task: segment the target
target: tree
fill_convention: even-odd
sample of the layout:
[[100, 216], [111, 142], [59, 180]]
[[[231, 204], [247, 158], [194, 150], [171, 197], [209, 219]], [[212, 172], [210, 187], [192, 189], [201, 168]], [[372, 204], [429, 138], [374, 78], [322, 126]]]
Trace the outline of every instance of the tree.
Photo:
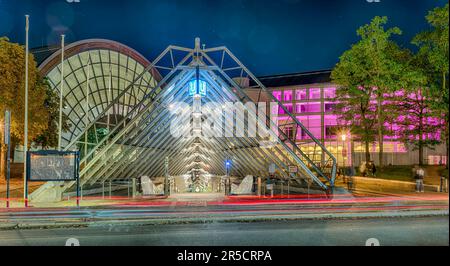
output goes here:
[[374, 142], [375, 132], [375, 123], [376, 119], [375, 107], [371, 102], [374, 96], [374, 88], [371, 86], [364, 86], [367, 77], [366, 73], [358, 62], [362, 61], [364, 54], [361, 45], [357, 44], [347, 51], [340, 57], [340, 61], [333, 70], [331, 75], [332, 81], [340, 87], [337, 91], [335, 100], [337, 101], [335, 112], [338, 116], [339, 120], [344, 122], [350, 129], [353, 135], [357, 135], [365, 145], [365, 155], [366, 161], [370, 161], [370, 151], [369, 149], [370, 143]]
[[391, 36], [401, 34], [400, 29], [396, 27], [385, 30], [384, 27], [387, 22], [387, 17], [379, 17], [377, 16], [368, 24], [361, 27], [357, 30], [357, 34], [361, 39], [342, 55], [339, 62], [334, 69], [332, 73], [332, 81], [342, 88], [338, 90], [337, 101], [341, 102], [338, 112], [343, 112], [341, 118], [350, 123], [354, 133], [359, 134], [366, 147], [366, 161], [370, 160], [370, 154], [368, 150], [369, 143], [375, 140], [375, 136], [378, 141], [379, 147], [379, 157], [380, 167], [383, 167], [383, 146], [384, 136], [387, 131], [385, 125], [387, 114], [387, 106], [385, 98], [386, 93], [390, 93], [402, 88], [398, 81], [403, 74], [403, 67], [392, 54], [401, 54], [401, 49], [391, 40]]
[[439, 124], [441, 120], [435, 116], [430, 107], [434, 100], [427, 87], [428, 79], [422, 68], [423, 60], [420, 55], [414, 55], [409, 49], [393, 48], [389, 48], [392, 58], [401, 66], [402, 74], [397, 82], [403, 89], [385, 95], [387, 111], [386, 121], [390, 124], [392, 129], [391, 136], [395, 135], [408, 146], [415, 150], [419, 150], [419, 164], [423, 166], [424, 160], [424, 147], [432, 148], [440, 142], [435, 138], [438, 134]]
[[[4, 121], [4, 113], [7, 109], [11, 111], [11, 143], [12, 147], [11, 152], [11, 159], [14, 155], [14, 149], [18, 143], [23, 143], [24, 137], [24, 105], [25, 93], [24, 89], [25, 85], [25, 51], [24, 47], [18, 44], [9, 42], [8, 38], [0, 37], [0, 121]], [[55, 101], [53, 93], [45, 80], [39, 74], [33, 55], [29, 54], [29, 78], [28, 76], [29, 87], [28, 115], [29, 119], [28, 128], [30, 144], [40, 136], [45, 133], [46, 137], [39, 143], [47, 146], [52, 144], [52, 139], [58, 134], [51, 128], [49, 128], [49, 123], [53, 123], [55, 119], [54, 109], [49, 107], [49, 103]], [[6, 149], [2, 144], [2, 166], [4, 161]]]
[[443, 118], [443, 122], [441, 126], [443, 132], [442, 137], [446, 144], [447, 152], [447, 168], [449, 164], [449, 120], [448, 116], [449, 110], [448, 108], [449, 104], [449, 5], [448, 3], [443, 7], [438, 7], [429, 12], [426, 18], [432, 29], [419, 33], [412, 41], [419, 47], [418, 56], [423, 59], [424, 63], [422, 65], [423, 72], [427, 74], [429, 81], [429, 86], [430, 94], [434, 99], [430, 107], [439, 117]]
[[415, 92], [412, 92], [397, 96], [395, 100], [397, 112], [401, 114], [392, 124], [396, 127], [394, 131], [395, 135], [399, 136], [399, 139], [404, 142], [406, 146], [412, 147], [412, 150], [418, 150], [419, 154], [419, 165], [424, 165], [424, 148], [432, 148], [439, 143], [438, 134], [439, 136], [439, 126], [441, 122], [439, 118], [436, 118], [430, 108], [430, 97], [425, 96], [426, 90], [419, 89]]

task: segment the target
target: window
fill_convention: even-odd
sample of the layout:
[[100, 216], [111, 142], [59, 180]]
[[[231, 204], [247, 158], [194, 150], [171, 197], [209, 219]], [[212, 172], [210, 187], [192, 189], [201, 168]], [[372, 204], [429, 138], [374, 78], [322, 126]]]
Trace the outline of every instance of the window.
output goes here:
[[306, 100], [308, 99], [307, 90], [305, 89], [298, 89], [300, 90], [296, 90], [296, 100]]
[[293, 100], [292, 95], [292, 90], [288, 90], [290, 91], [284, 91], [284, 101], [289, 102], [287, 101], [291, 101]]
[[336, 88], [324, 88], [324, 98], [327, 99], [332, 99], [336, 98]]
[[294, 140], [294, 131], [292, 127], [286, 127], [284, 131], [284, 132], [286, 135], [288, 139]]
[[304, 113], [305, 111], [305, 106], [306, 105], [297, 103], [296, 106], [296, 113]]
[[289, 113], [293, 113], [293, 108], [292, 104], [285, 104], [285, 106], [287, 110]]
[[336, 133], [338, 128], [336, 127], [338, 126], [330, 125], [326, 125], [325, 128], [325, 134], [326, 138], [331, 139], [336, 137]]
[[274, 91], [273, 94], [274, 97], [279, 101], [281, 101], [281, 91]]
[[319, 111], [321, 111], [320, 104], [318, 103], [309, 103], [305, 105], [305, 111], [309, 113], [321, 112]]
[[311, 88], [310, 91], [310, 99], [320, 99], [321, 97], [321, 93], [320, 88]]
[[336, 103], [325, 103], [325, 112], [331, 112], [335, 111], [336, 107]]

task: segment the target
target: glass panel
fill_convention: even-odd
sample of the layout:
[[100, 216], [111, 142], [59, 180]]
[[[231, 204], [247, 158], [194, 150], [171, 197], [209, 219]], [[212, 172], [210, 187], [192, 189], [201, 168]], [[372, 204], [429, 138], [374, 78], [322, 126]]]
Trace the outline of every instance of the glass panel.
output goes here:
[[273, 94], [274, 97], [279, 101], [281, 101], [281, 91], [274, 91]]
[[288, 90], [290, 91], [284, 91], [284, 101], [292, 101], [293, 99], [292, 94], [292, 90]]
[[324, 107], [325, 112], [334, 112], [336, 108], [336, 103], [326, 103], [325, 102]]
[[320, 88], [311, 88], [310, 91], [310, 99], [320, 99], [321, 97]]
[[291, 104], [285, 104], [285, 106], [289, 113], [293, 113], [293, 105]]
[[311, 113], [315, 112], [319, 112], [321, 111], [320, 104], [318, 103], [307, 103], [309, 104], [305, 104], [305, 110], [306, 108], [305, 112]]
[[306, 100], [308, 99], [307, 90], [305, 89], [298, 89], [300, 90], [296, 90], [296, 100]]
[[336, 97], [336, 88], [332, 87], [334, 88], [324, 88], [324, 98], [328, 99], [332, 99]]

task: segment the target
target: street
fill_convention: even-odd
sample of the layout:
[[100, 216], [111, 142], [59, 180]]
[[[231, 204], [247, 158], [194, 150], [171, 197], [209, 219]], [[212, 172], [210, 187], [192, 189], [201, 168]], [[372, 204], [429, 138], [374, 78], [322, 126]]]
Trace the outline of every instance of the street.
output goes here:
[[307, 220], [242, 223], [228, 223], [214, 222], [203, 224], [187, 224], [132, 226], [128, 225], [90, 225], [89, 227], [76, 229], [20, 230], [0, 231], [0, 245], [51, 246], [64, 246], [69, 238], [76, 238], [82, 246], [124, 246], [128, 245], [139, 246], [245, 246], [335, 246], [339, 245], [362, 246], [366, 245], [366, 241], [371, 238], [376, 238], [382, 246], [417, 245], [449, 245], [449, 219], [447, 215], [438, 217], [408, 218], [382, 218], [350, 220]]

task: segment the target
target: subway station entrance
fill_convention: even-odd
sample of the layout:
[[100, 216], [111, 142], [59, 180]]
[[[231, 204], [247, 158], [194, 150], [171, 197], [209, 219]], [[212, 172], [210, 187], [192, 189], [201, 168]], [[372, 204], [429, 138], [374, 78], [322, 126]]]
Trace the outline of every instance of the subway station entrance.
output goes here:
[[[61, 51], [48, 59], [40, 68], [49, 78], [54, 89], [64, 95], [65, 103], [63, 111], [69, 118], [70, 130], [62, 133], [61, 140], [64, 151], [79, 150], [81, 155], [80, 180], [85, 194], [100, 184], [112, 184], [116, 181], [133, 180], [142, 187], [151, 182], [152, 193], [170, 195], [194, 193], [250, 194], [261, 193], [263, 185], [282, 186], [296, 186], [296, 193], [305, 193], [311, 189], [325, 193], [332, 193], [336, 175], [336, 159], [270, 92], [226, 47], [204, 48], [197, 37], [194, 48], [169, 46], [152, 62], [147, 62], [134, 51], [122, 45], [103, 40], [76, 43], [68, 47], [64, 64], [67, 72], [63, 72], [58, 61]], [[60, 200], [74, 191], [74, 183], [47, 182], [30, 196], [30, 201]], [[310, 138], [303, 143], [292, 138], [291, 131], [300, 130]], [[288, 119], [278, 120], [274, 114], [283, 109]], [[315, 151], [312, 156], [301, 147], [306, 144]]]

